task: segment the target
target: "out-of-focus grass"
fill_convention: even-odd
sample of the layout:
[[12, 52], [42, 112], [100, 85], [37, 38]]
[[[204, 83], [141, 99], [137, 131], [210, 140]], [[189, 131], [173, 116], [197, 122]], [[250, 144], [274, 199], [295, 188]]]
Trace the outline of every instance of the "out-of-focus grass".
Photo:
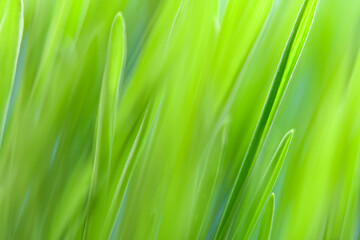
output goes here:
[[260, 227], [258, 239], [269, 239], [271, 235], [271, 231], [273, 218], [274, 212], [275, 195], [273, 194], [272, 194], [269, 199], [265, 209], [264, 210], [264, 215], [262, 220], [261, 221], [261, 227]]
[[0, 7], [0, 238], [5, 239], [175, 239], [233, 238], [286, 239], [358, 239], [360, 232], [359, 206], [360, 94], [360, 2], [351, 0], [338, 1], [322, 0], [291, 1], [253, 0], [52, 0], [2, 0]]

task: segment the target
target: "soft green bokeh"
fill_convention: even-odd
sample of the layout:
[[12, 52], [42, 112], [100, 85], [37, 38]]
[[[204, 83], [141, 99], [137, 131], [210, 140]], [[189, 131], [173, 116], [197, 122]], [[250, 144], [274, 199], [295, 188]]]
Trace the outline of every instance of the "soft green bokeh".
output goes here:
[[[360, 232], [360, 0], [306, 0], [308, 8], [288, 60], [275, 103], [255, 151], [241, 177], [240, 191], [232, 191], [244, 160], [286, 45], [304, 0], [6, 0], [0, 0], [0, 239], [211, 239], [215, 237], [233, 239], [266, 239], [270, 232], [270, 239], [359, 239]], [[308, 33], [305, 24], [313, 22]], [[227, 204], [233, 195], [235, 200]]]

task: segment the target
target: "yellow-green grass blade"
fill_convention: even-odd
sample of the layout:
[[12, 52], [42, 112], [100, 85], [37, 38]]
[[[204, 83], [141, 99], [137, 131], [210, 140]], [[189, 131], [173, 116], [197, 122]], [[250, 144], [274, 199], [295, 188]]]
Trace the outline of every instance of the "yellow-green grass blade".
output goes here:
[[145, 112], [138, 131], [128, 156], [127, 157], [124, 165], [121, 170], [121, 174], [116, 179], [115, 177], [116, 183], [116, 187], [114, 193], [110, 197], [109, 201], [110, 203], [104, 219], [104, 226], [101, 232], [102, 237], [109, 237], [112, 232], [115, 225], [116, 220], [116, 216], [121, 207], [122, 203], [124, 200], [124, 194], [129, 184], [132, 174], [133, 169], [134, 171], [134, 162], [137, 154], [139, 150], [141, 142], [140, 142], [143, 136], [146, 122], [148, 114], [149, 105]]
[[[154, 102], [148, 105], [134, 142], [128, 155], [124, 167], [121, 169], [121, 173], [116, 177], [116, 189], [112, 197], [110, 206], [106, 217], [104, 229], [101, 237], [108, 237], [111, 239], [116, 239], [120, 237], [123, 237], [121, 229], [125, 226], [123, 219], [123, 213], [127, 203], [128, 197], [128, 192], [131, 186], [136, 189], [141, 185], [142, 180], [141, 178], [149, 164], [148, 160], [148, 156], [154, 135], [162, 108], [163, 100], [163, 95], [158, 95]], [[140, 178], [134, 180], [134, 175], [140, 176]], [[149, 112], [151, 106], [151, 112]]]
[[220, 132], [217, 134], [216, 139], [208, 148], [204, 157], [205, 165], [199, 165], [197, 173], [198, 177], [196, 186], [194, 183], [194, 199], [191, 205], [191, 217], [189, 223], [189, 229], [188, 238], [204, 238], [206, 235], [206, 231], [209, 227], [209, 221], [212, 217], [214, 213], [211, 205], [214, 201], [216, 190], [219, 186], [219, 176], [221, 171], [224, 155], [227, 137], [227, 125], [224, 123]]
[[269, 240], [271, 235], [271, 231], [272, 227], [274, 214], [275, 208], [275, 197], [274, 193], [272, 193], [269, 199], [265, 209], [264, 214], [262, 219], [258, 237], [259, 240]]
[[[6, 122], [9, 116], [10, 100], [12, 94], [20, 49], [23, 33], [24, 23], [23, 2], [20, 0], [5, 0], [0, 2], [0, 152], [1, 154], [6, 152], [6, 147], [3, 148], [3, 140], [5, 132]], [[10, 234], [14, 234], [11, 224], [8, 224], [8, 215], [11, 211], [10, 207], [11, 201], [9, 194], [3, 194], [4, 197], [0, 198], [0, 207], [2, 211], [2, 215], [0, 219], [2, 223], [0, 228], [1, 236], [5, 237], [9, 237]], [[0, 170], [1, 168], [2, 175], [1, 188], [5, 190], [4, 193], [6, 192], [6, 188], [12, 189], [11, 188], [10, 184], [6, 184], [6, 178], [11, 178], [12, 170], [9, 166], [11, 166], [11, 157], [6, 158], [2, 158]], [[16, 222], [15, 228], [16, 230], [17, 223]]]
[[[164, 64], [168, 62], [168, 47], [164, 47], [172, 42], [172, 31], [178, 27], [178, 20], [184, 5], [185, 0], [177, 0], [175, 1], [167, 1], [161, 2], [158, 7], [153, 20], [151, 21], [151, 25], [145, 34], [144, 43], [138, 43], [143, 45], [141, 51], [136, 58], [138, 59], [132, 61], [126, 70], [131, 71], [126, 81], [126, 89], [119, 104], [119, 109], [117, 117], [118, 120], [117, 129], [118, 136], [114, 139], [117, 146], [132, 145], [125, 141], [131, 134], [132, 129], [137, 125], [134, 119], [138, 119], [142, 117], [143, 113], [152, 97], [154, 97], [154, 93], [163, 83], [164, 77], [159, 73], [165, 69]], [[168, 83], [172, 83], [172, 76], [167, 76]], [[119, 150], [114, 154], [118, 156], [122, 154]], [[134, 109], [141, 109], [141, 111], [134, 111]], [[123, 128], [124, 124], [129, 127]]]
[[17, 64], [23, 32], [23, 4], [21, 0], [5, 0], [0, 2], [0, 148], [1, 148], [5, 127], [6, 117], [7, 119], [10, 101], [10, 97], [12, 92], [14, 81]]
[[263, 173], [257, 172], [251, 174], [251, 178], [249, 178], [245, 184], [246, 188], [242, 193], [242, 198], [238, 201], [238, 205], [236, 211], [230, 215], [231, 223], [229, 220], [223, 233], [220, 237], [242, 236], [244, 239], [248, 239], [252, 234], [257, 223], [260, 215], [264, 208], [266, 202], [269, 197], [275, 183], [278, 177], [291, 143], [293, 137], [294, 131], [290, 129], [285, 135], [281, 141], [274, 155]]
[[[360, 194], [360, 186], [359, 182], [360, 176], [360, 151], [358, 151], [354, 165], [350, 166], [351, 185], [348, 198], [346, 205], [345, 215], [343, 221], [341, 229], [341, 233], [340, 237], [344, 239], [356, 238], [356, 226], [359, 222], [358, 215], [360, 208], [360, 203], [359, 198]], [[349, 85], [348, 102], [347, 106], [349, 107], [349, 115], [341, 115], [350, 122], [344, 123], [351, 127], [351, 133], [358, 137], [352, 137], [352, 144], [359, 146], [360, 144], [359, 134], [360, 132], [360, 114], [357, 110], [357, 107], [360, 103], [360, 97], [357, 91], [360, 87], [360, 83], [358, 80], [360, 77], [360, 49], [359, 49], [356, 62], [352, 73], [351, 80]]]
[[258, 219], [265, 204], [266, 200], [271, 192], [282, 167], [284, 163], [285, 158], [290, 147], [291, 142], [294, 134], [294, 130], [290, 130], [283, 138], [280, 143], [276, 151], [274, 156], [266, 170], [266, 171], [257, 188], [253, 199], [245, 203], [245, 213], [243, 217], [238, 226], [237, 235], [244, 236], [247, 238], [249, 237]]
[[[208, 141], [208, 145], [212, 145], [215, 138], [225, 119], [229, 117], [229, 112], [234, 102], [234, 100], [242, 83], [243, 75], [247, 68], [247, 64], [252, 57], [254, 52], [258, 47], [258, 43], [267, 28], [267, 24], [271, 18], [270, 10], [273, 5], [273, 0], [267, 0], [263, 1], [219, 1], [219, 11], [224, 11], [225, 17], [219, 12], [216, 20], [219, 25], [216, 44], [214, 47], [213, 60], [210, 71], [212, 74], [210, 79], [214, 78], [214, 94], [217, 98], [211, 97], [215, 101], [214, 105], [215, 117], [215, 129]], [[233, 47], [236, 44], [236, 48]]]
[[[58, 50], [64, 34], [66, 24], [73, 1], [74, 0], [64, 0], [56, 3], [54, 13], [51, 17], [49, 28], [49, 30], [46, 35], [43, 49], [39, 59], [39, 65], [35, 72], [34, 79], [29, 79], [32, 83], [29, 98], [25, 100], [28, 107], [38, 109], [36, 108], [41, 107], [45, 100], [44, 100], [46, 95], [45, 93], [48, 86], [50, 80], [49, 76], [53, 69]], [[46, 19], [39, 19], [42, 20], [44, 21]]]
[[248, 174], [267, 135], [270, 127], [271, 126], [290, 79], [310, 31], [314, 18], [317, 4], [317, 0], [305, 0], [297, 18], [287, 43], [280, 62], [262, 112], [251, 141], [234, 184], [216, 235], [220, 234], [233, 208], [243, 183]]
[[[100, 227], [98, 223], [100, 217], [96, 213], [101, 214], [103, 206], [102, 206], [106, 201], [106, 196], [111, 164], [111, 156], [114, 134], [116, 118], [118, 97], [120, 82], [125, 63], [126, 51], [126, 44], [125, 23], [121, 13], [120, 13], [115, 16], [111, 29], [108, 46], [107, 60], [103, 77], [98, 111], [96, 131], [95, 139], [96, 139], [95, 145], [94, 162], [92, 177], [89, 196], [88, 208], [93, 207], [93, 200], [99, 193], [98, 204], [94, 211], [98, 208], [98, 211], [92, 213], [91, 217], [88, 216], [85, 224], [84, 233], [85, 238], [89, 227], [96, 229]], [[94, 220], [94, 223], [89, 222]], [[99, 205], [99, 198], [101, 200]], [[95, 237], [93, 235], [88, 236]]]
[[[355, 61], [351, 66], [353, 66], [349, 73], [349, 82], [346, 90], [346, 94], [340, 107], [341, 107], [336, 119], [336, 124], [334, 129], [334, 133], [330, 139], [332, 140], [330, 147], [334, 152], [330, 153], [329, 156], [338, 155], [350, 160], [336, 167], [336, 171], [344, 171], [343, 183], [337, 187], [337, 198], [333, 202], [331, 214], [327, 224], [327, 228], [325, 232], [325, 236], [330, 238], [353, 239], [355, 234], [354, 229], [356, 228], [354, 223], [356, 223], [355, 214], [359, 208], [358, 200], [359, 184], [359, 161], [360, 131], [359, 123], [360, 119], [360, 115], [357, 107], [360, 103], [360, 98], [358, 91], [360, 84], [358, 80], [360, 75], [360, 55], [358, 50]], [[346, 142], [346, 145], [338, 145], [339, 142]]]
[[231, 96], [231, 92], [237, 89], [236, 84], [239, 80], [240, 73], [244, 66], [246, 61], [249, 57], [252, 50], [265, 24], [273, 4], [273, 0], [261, 0], [243, 1], [229, 0], [222, 19], [220, 12], [216, 20], [218, 25], [219, 25], [217, 42], [214, 50], [213, 59], [211, 70], [214, 87], [214, 94], [216, 95], [218, 102], [216, 102], [216, 111], [223, 111], [224, 106]]
[[[87, 198], [88, 187], [90, 182], [91, 170], [91, 165], [89, 164], [86, 166], [81, 166], [83, 165], [76, 166], [75, 170], [69, 178], [69, 182], [64, 188], [64, 192], [61, 197], [61, 198], [57, 200], [56, 208], [52, 209], [52, 222], [50, 232], [48, 238], [51, 239], [61, 239], [65, 232], [69, 233], [66, 228], [76, 227], [75, 226], [79, 229], [83, 226], [83, 221], [84, 214], [83, 207], [86, 202]], [[67, 214], [63, 214], [65, 211]], [[70, 225], [73, 224], [74, 226]]]

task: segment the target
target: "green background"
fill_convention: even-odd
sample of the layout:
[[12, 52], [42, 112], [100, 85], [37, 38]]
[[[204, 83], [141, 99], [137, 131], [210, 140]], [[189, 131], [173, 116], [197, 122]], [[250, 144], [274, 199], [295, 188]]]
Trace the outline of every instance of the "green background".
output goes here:
[[[302, 5], [301, 0], [25, 0], [0, 0], [0, 239], [213, 239], [219, 227], [219, 223], [241, 167], [286, 45]], [[307, 38], [304, 47], [293, 48], [292, 53], [303, 50], [298, 58], [292, 54], [288, 62], [296, 65], [288, 86], [269, 131], [265, 135], [236, 199], [222, 231], [217, 237], [221, 239], [266, 238], [270, 227], [272, 239], [358, 239], [360, 235], [360, 22], [360, 0], [308, 0], [308, 6], [316, 6], [314, 17], [307, 15], [303, 18], [313, 24], [309, 30], [298, 33], [300, 37]], [[283, 136], [291, 129], [295, 130], [286, 156], [274, 186], [266, 191], [263, 185], [272, 182], [265, 176]], [[272, 201], [276, 202], [272, 219]]]

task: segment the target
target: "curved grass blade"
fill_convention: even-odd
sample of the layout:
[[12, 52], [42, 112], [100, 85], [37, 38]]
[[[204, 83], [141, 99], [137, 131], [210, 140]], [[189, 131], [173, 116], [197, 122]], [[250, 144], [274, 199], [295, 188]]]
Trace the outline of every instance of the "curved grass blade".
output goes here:
[[138, 131], [128, 156], [127, 157], [125, 163], [118, 180], [117, 181], [116, 189], [114, 193], [111, 197], [110, 205], [104, 220], [104, 227], [101, 233], [103, 238], [108, 234], [112, 232], [113, 225], [115, 225], [116, 220], [114, 220], [117, 212], [116, 208], [119, 204], [121, 206], [124, 199], [125, 191], [129, 185], [132, 174], [134, 167], [134, 159], [136, 155], [141, 147], [141, 141], [144, 136], [144, 130], [146, 122], [148, 119], [148, 114], [150, 105], [149, 104], [145, 112]]
[[148, 159], [148, 155], [156, 129], [163, 104], [164, 94], [158, 95], [153, 104], [151, 112], [150, 109], [151, 104], [149, 104], [146, 110], [137, 136], [129, 154], [126, 160], [126, 163], [117, 182], [116, 190], [112, 198], [111, 203], [106, 220], [102, 237], [103, 238], [108, 235], [108, 239], [119, 239], [118, 235], [121, 231], [119, 231], [122, 220], [121, 211], [122, 213], [127, 198], [126, 193], [130, 187], [134, 173], [137, 168], [140, 173], [144, 173], [146, 163], [146, 159]]
[[[188, 239], [194, 239], [196, 234], [196, 239], [200, 239], [207, 235], [204, 230], [208, 228], [208, 221], [214, 213], [211, 208], [211, 204], [214, 200], [216, 193], [216, 188], [219, 183], [219, 177], [221, 170], [221, 165], [224, 158], [224, 154], [225, 150], [227, 135], [227, 122], [224, 122], [222, 126], [221, 132], [219, 132], [216, 141], [213, 142], [206, 151], [206, 153], [203, 157], [205, 161], [203, 165], [199, 167], [198, 172], [199, 179], [195, 188], [194, 189], [194, 194], [195, 196], [193, 200], [190, 220], [189, 221]], [[197, 216], [196, 218], [193, 216]]]
[[103, 159], [103, 164], [107, 164], [107, 174], [108, 176], [111, 164], [111, 155], [115, 130], [116, 115], [117, 109], [118, 95], [125, 66], [126, 50], [126, 31], [124, 18], [121, 13], [118, 13], [113, 22], [110, 36], [108, 52], [108, 57], [102, 84], [98, 117], [96, 152], [95, 153], [95, 158]]
[[[137, 135], [138, 140], [133, 141], [136, 146], [133, 145], [123, 168], [114, 175], [118, 177], [115, 182], [116, 184], [116, 189], [114, 193], [111, 197], [111, 203], [105, 223], [102, 238], [108, 237], [110, 239], [115, 239], [122, 238], [123, 228], [126, 228], [126, 221], [123, 221], [128, 204], [127, 200], [129, 199], [128, 193], [129, 189], [138, 189], [142, 184], [142, 178], [134, 177], [134, 175], [143, 176], [151, 163], [149, 160], [149, 154], [151, 154], [153, 140], [156, 136], [156, 133], [159, 127], [159, 119], [162, 112], [165, 95], [165, 91], [159, 94], [152, 98], [151, 103], [149, 103], [144, 116], [141, 125], [142, 130], [139, 128], [139, 138]], [[154, 225], [149, 232], [149, 238], [156, 238], [158, 231], [157, 227], [161, 222], [161, 215], [159, 211], [157, 215], [153, 220], [159, 223]]]
[[21, 0], [9, 0], [0, 2], [0, 80], [0, 148], [5, 128], [5, 123], [8, 113], [11, 93], [13, 88], [14, 80], [20, 48], [23, 32], [24, 19], [23, 18], [23, 4]]
[[261, 240], [269, 240], [270, 238], [273, 221], [275, 206], [275, 197], [274, 193], [272, 193], [268, 202], [266, 206], [263, 218], [261, 224], [258, 239]]
[[232, 210], [239, 192], [242, 188], [242, 184], [246, 178], [268, 133], [271, 126], [291, 77], [306, 41], [314, 18], [318, 0], [305, 0], [300, 11], [287, 43], [271, 87], [250, 144], [236, 179], [218, 229], [216, 236], [219, 237]]
[[287, 132], [281, 141], [273, 157], [268, 166], [261, 179], [256, 178], [252, 181], [253, 183], [252, 188], [254, 188], [253, 194], [248, 194], [245, 196], [245, 200], [241, 203], [239, 211], [234, 217], [233, 215], [232, 221], [229, 225], [225, 225], [228, 227], [227, 231], [224, 230], [222, 237], [228, 238], [232, 236], [241, 236], [242, 239], [249, 239], [254, 228], [264, 207], [267, 200], [271, 192], [282, 167], [293, 137], [294, 130], [289, 130], [291, 131]]
[[[255, 225], [269, 195], [278, 177], [286, 156], [292, 140], [294, 134], [294, 130], [290, 130], [283, 138], [278, 147], [273, 158], [270, 163], [265, 173], [263, 178], [261, 179], [259, 187], [256, 192], [256, 196], [254, 201], [251, 201], [251, 205], [248, 209], [248, 213], [250, 214], [250, 219], [246, 219], [242, 220], [250, 223], [247, 228], [248, 229], [243, 229], [245, 225], [243, 222], [240, 222], [239, 228], [237, 231], [247, 239], [250, 235]], [[245, 234], [242, 233], [245, 230]]]
[[[111, 29], [107, 57], [107, 61], [103, 78], [97, 119], [94, 164], [88, 201], [87, 212], [89, 210], [96, 191], [100, 188], [106, 192], [107, 186], [97, 186], [99, 182], [105, 181], [107, 185], [111, 163], [111, 154], [115, 129], [117, 102], [120, 82], [125, 64], [126, 48], [126, 43], [125, 24], [124, 19], [121, 13], [118, 13], [115, 17]], [[89, 222], [89, 211], [88, 214], [84, 229], [84, 238], [86, 234]]]

